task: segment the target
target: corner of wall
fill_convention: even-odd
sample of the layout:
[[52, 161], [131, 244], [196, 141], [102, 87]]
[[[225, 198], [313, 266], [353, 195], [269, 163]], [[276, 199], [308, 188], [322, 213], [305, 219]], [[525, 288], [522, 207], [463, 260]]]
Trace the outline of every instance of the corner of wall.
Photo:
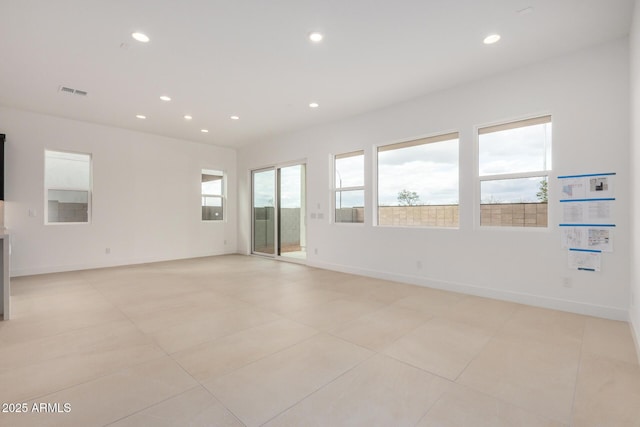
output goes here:
[[631, 252], [631, 270], [629, 322], [636, 349], [637, 357], [640, 364], [640, 267], [637, 267], [640, 259], [640, 223], [637, 219], [640, 208], [640, 173], [633, 167], [640, 158], [640, 119], [637, 118], [640, 111], [640, 79], [637, 75], [640, 71], [640, 0], [636, 0], [635, 3], [629, 39], [630, 68], [631, 103], [630, 107], [631, 127], [630, 149], [631, 175], [631, 196], [633, 200], [631, 207], [632, 229]]
[[640, 318], [640, 313], [636, 308], [631, 308], [629, 312], [629, 322], [633, 340], [635, 345], [638, 362], [640, 365], [640, 325], [635, 320]]

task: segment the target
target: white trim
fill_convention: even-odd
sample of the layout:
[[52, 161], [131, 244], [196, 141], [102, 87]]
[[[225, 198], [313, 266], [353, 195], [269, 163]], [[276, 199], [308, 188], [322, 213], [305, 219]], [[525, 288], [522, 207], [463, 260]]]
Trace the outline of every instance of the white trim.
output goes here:
[[334, 188], [334, 194], [335, 192], [350, 191], [356, 191], [360, 190], [364, 191], [364, 186], [357, 186], [353, 187], [338, 187]]
[[[421, 225], [377, 225], [377, 227], [384, 229], [402, 229], [421, 230], [425, 229], [440, 230], [447, 230], [460, 231], [460, 225], [456, 226], [443, 226]], [[394, 205], [389, 207], [395, 207]]]
[[[208, 197], [219, 198], [221, 201], [222, 212], [223, 216], [222, 219], [202, 219], [202, 209], [200, 209], [200, 221], [203, 223], [228, 223], [227, 214], [227, 174], [224, 170], [201, 168], [200, 179], [200, 208], [204, 207], [202, 204], [203, 198]], [[216, 194], [202, 193], [202, 175], [217, 176], [221, 177], [221, 194]]]
[[[544, 176], [547, 178], [548, 192], [553, 169], [553, 161], [554, 157], [553, 152], [555, 146], [554, 141], [553, 113], [549, 110], [535, 114], [525, 115], [475, 125], [473, 128], [474, 132], [473, 136], [474, 140], [474, 170], [475, 176], [473, 213], [473, 231], [483, 230], [494, 231], [499, 229], [510, 231], [528, 229], [535, 229], [550, 230], [549, 218], [552, 218], [552, 203], [547, 202], [547, 227], [494, 226], [482, 226], [480, 221], [481, 211], [481, 182], [486, 181], [525, 178]], [[480, 129], [505, 124], [524, 121], [547, 116], [551, 118], [550, 122], [552, 126], [551, 131], [551, 146], [550, 150], [551, 166], [547, 170], [541, 171], [502, 174], [480, 175], [479, 154], [479, 147]], [[550, 156], [546, 152], [545, 157]]]
[[474, 126], [474, 132], [477, 137], [480, 129], [494, 126], [504, 124], [522, 121], [533, 119], [540, 117], [551, 116], [551, 123], [553, 123], [553, 118], [554, 114], [549, 110], [544, 110], [544, 111], [536, 113], [529, 114], [509, 117], [488, 122], [481, 123]]
[[486, 288], [464, 283], [451, 282], [417, 276], [391, 273], [375, 270], [356, 268], [346, 265], [318, 262], [308, 262], [308, 266], [335, 271], [410, 284], [420, 286], [477, 296], [513, 302], [533, 306], [621, 321], [628, 321], [628, 309], [604, 306], [536, 295], [491, 288]]
[[[43, 218], [45, 226], [52, 225], [67, 225], [90, 224], [92, 223], [93, 193], [93, 154], [91, 153], [73, 151], [56, 149], [51, 149], [44, 147], [43, 164], [44, 197]], [[47, 152], [55, 153], [83, 155], [82, 156], [89, 156], [89, 188], [55, 188], [47, 186]], [[81, 222], [62, 222], [64, 221], [49, 222], [48, 207], [49, 202], [48, 195], [48, 190], [54, 190], [85, 191], [88, 193], [87, 206], [87, 221]]]
[[[331, 184], [329, 205], [331, 210], [330, 215], [330, 223], [335, 225], [340, 224], [364, 224], [366, 220], [367, 216], [366, 189], [366, 156], [364, 148], [345, 153], [334, 154], [330, 154], [329, 159], [330, 164], [329, 173]], [[347, 191], [363, 191], [363, 201], [364, 217], [363, 222], [340, 222], [336, 220], [336, 210], [337, 212], [336, 198], [339, 192], [341, 193]], [[336, 177], [336, 161], [339, 160], [341, 155], [349, 155], [348, 157], [362, 156], [363, 160], [363, 186], [339, 187], [337, 186]]]
[[238, 254], [235, 250], [233, 251], [226, 251], [200, 254], [181, 257], [144, 257], [129, 259], [131, 258], [117, 260], [113, 260], [108, 263], [90, 263], [84, 264], [54, 265], [34, 268], [16, 269], [10, 269], [11, 277], [16, 277], [45, 274], [53, 273], [77, 271], [130, 266], [163, 262], [175, 261], [189, 259]]
[[[305, 226], [305, 241], [308, 241], [308, 230], [306, 214], [308, 210], [308, 171], [307, 173], [308, 166], [306, 158], [302, 160], [279, 163], [272, 166], [268, 166], [257, 169], [248, 169], [250, 188], [249, 196], [250, 218], [250, 230], [248, 250], [248, 254], [255, 255], [280, 260], [287, 258], [277, 254], [279, 242], [279, 236], [277, 231], [279, 227], [279, 216], [278, 212], [280, 203], [279, 196], [279, 190], [280, 182], [279, 171], [284, 168], [296, 166], [302, 166], [304, 170], [304, 188], [302, 189], [304, 196], [304, 205], [300, 208], [306, 213], [303, 217]], [[255, 218], [254, 201], [254, 174], [266, 171], [274, 171], [274, 228], [274, 248], [275, 250], [273, 254], [255, 252], [254, 247]], [[306, 261], [307, 257], [299, 263], [306, 265]]]
[[[458, 209], [460, 209], [460, 189], [461, 185], [460, 172], [460, 164], [461, 152], [460, 148], [461, 138], [461, 130], [449, 130], [409, 139], [405, 139], [394, 142], [373, 145], [373, 149], [374, 153], [373, 158], [372, 182], [373, 196], [373, 202], [371, 207], [372, 213], [372, 227], [381, 227], [400, 228], [404, 227], [411, 228], [430, 228], [434, 229], [447, 228], [460, 228], [460, 217], [456, 227], [433, 226], [411, 226], [379, 225], [379, 211], [381, 207], [387, 207], [379, 204], [379, 167], [379, 155], [381, 151], [390, 151], [403, 149], [408, 147], [398, 147], [404, 143], [409, 143], [414, 141], [429, 140], [456, 134], [456, 138], [449, 138], [415, 145], [423, 145], [427, 144], [451, 141], [457, 141], [457, 145], [458, 155], [457, 159], [458, 177], [457, 189], [458, 201]], [[384, 147], [399, 146], [396, 148], [384, 149]], [[365, 220], [366, 218], [366, 209], [365, 211]]]
[[481, 181], [494, 181], [499, 180], [520, 179], [531, 178], [544, 177], [548, 177], [550, 170], [542, 170], [538, 171], [515, 173], [495, 174], [478, 176]]
[[[275, 242], [274, 245], [274, 254], [263, 253], [255, 251], [255, 208], [254, 203], [255, 193], [255, 174], [269, 171], [273, 171], [274, 175], [273, 181], [274, 189], [274, 195], [273, 208], [275, 213], [276, 207], [277, 187], [277, 179], [276, 166], [266, 167], [249, 170], [250, 180], [250, 200], [249, 204], [251, 212], [250, 218], [251, 222], [250, 227], [251, 232], [249, 238], [250, 238], [249, 253], [265, 257], [269, 257], [271, 258], [275, 257]], [[276, 230], [277, 228], [277, 224], [273, 224]], [[274, 212], [274, 223], [276, 220]], [[274, 238], [275, 236], [275, 230], [274, 231]]]

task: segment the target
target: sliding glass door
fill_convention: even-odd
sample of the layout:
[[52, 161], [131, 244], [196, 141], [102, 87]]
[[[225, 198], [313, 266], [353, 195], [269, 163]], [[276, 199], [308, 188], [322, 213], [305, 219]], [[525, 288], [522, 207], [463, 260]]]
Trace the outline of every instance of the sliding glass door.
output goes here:
[[300, 259], [306, 259], [305, 196], [305, 165], [301, 164], [284, 167], [278, 169], [278, 219], [278, 256]]
[[252, 235], [253, 245], [252, 252], [258, 254], [271, 255], [275, 255], [275, 229], [276, 225], [275, 210], [275, 196], [276, 192], [275, 169], [273, 168], [253, 172], [253, 226]]
[[306, 176], [304, 163], [286, 166], [269, 168], [258, 170], [252, 172], [252, 198], [253, 208], [252, 253], [301, 260], [306, 259], [306, 228], [305, 224], [306, 210], [305, 186]]

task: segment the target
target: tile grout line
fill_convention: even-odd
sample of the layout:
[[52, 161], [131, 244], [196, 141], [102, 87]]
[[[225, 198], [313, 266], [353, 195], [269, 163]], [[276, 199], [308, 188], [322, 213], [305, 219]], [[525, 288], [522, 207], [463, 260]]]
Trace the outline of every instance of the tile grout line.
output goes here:
[[[313, 329], [317, 332], [297, 342], [288, 345], [268, 354], [264, 355], [245, 364], [222, 374], [209, 376], [201, 380], [199, 380], [192, 376], [199, 384], [206, 388], [203, 383], [214, 379], [221, 378], [264, 359], [289, 349], [297, 345], [305, 342], [317, 336], [323, 332]], [[184, 349], [167, 355], [173, 360], [183, 369], [184, 369], [178, 360], [176, 360], [173, 356], [180, 352], [188, 350]], [[219, 337], [224, 338], [234, 335], [236, 333]], [[276, 320], [271, 322], [265, 323], [265, 324], [277, 322], [281, 320]], [[248, 329], [237, 332], [239, 333], [247, 331]], [[216, 341], [217, 339], [206, 342], [208, 343]], [[308, 326], [300, 324], [303, 326], [308, 327]], [[196, 346], [202, 345], [201, 343]]]
[[149, 406], [142, 408], [124, 416], [117, 419], [109, 422], [103, 425], [105, 427], [112, 425], [118, 422], [130, 417], [138, 414], [146, 410], [175, 398], [182, 395], [190, 392], [199, 388], [203, 388], [206, 391], [208, 391], [198, 384], [190, 388], [183, 391], [177, 393], [159, 401]]
[[367, 361], [378, 355], [376, 352], [372, 352], [372, 354], [354, 365], [326, 383], [320, 386], [315, 390], [311, 392], [286, 408], [277, 414], [270, 418], [259, 426], [263, 426], [267, 424], [276, 418], [280, 416], [289, 410], [313, 395], [319, 392], [345, 375], [363, 364]]
[[574, 426], [575, 416], [575, 403], [577, 394], [578, 384], [581, 368], [582, 370], [582, 363], [584, 351], [585, 337], [587, 326], [587, 322], [585, 319], [582, 331], [582, 336], [580, 348], [580, 355], [578, 359], [578, 364], [576, 370], [572, 400], [571, 405], [571, 415], [570, 426]]
[[[163, 357], [170, 356], [161, 348], [159, 348], [164, 355], [162, 356], [154, 357], [148, 360], [124, 366], [84, 380], [41, 394], [36, 395], [29, 397], [25, 397], [24, 400], [29, 401], [33, 401], [67, 390], [113, 375], [117, 374], [123, 371], [143, 364], [161, 359]], [[66, 333], [79, 331], [100, 326], [98, 325], [92, 325], [79, 328], [46, 337], [41, 337], [44, 339], [58, 336]], [[116, 306], [113, 306], [125, 316], [126, 320], [132, 323], [132, 325], [138, 329], [134, 323]], [[102, 324], [107, 324], [119, 321], [117, 320], [110, 320]], [[96, 290], [103, 298], [105, 298], [100, 291]], [[57, 358], [51, 358], [45, 360], [52, 360]], [[146, 336], [143, 332], [138, 330], [142, 334]], [[107, 303], [114, 304], [107, 300]]]
[[453, 382], [460, 385], [458, 381], [463, 374], [468, 368], [479, 356], [487, 347], [498, 335], [506, 326], [521, 308], [522, 307], [518, 307], [504, 320], [500, 326], [495, 329], [489, 338], [479, 350], [469, 361], [459, 373]]
[[161, 352], [165, 354], [165, 356], [169, 356], [169, 354], [163, 347], [159, 345], [153, 337], [149, 334], [145, 332], [121, 309], [121, 307], [110, 301], [108, 299], [99, 289], [96, 289], [97, 292], [105, 298], [105, 300], [114, 306], [134, 328], [144, 336], [152, 341], [155, 347], [156, 346]]
[[[372, 353], [343, 372], [311, 392], [269, 419], [265, 423], [270, 422], [305, 400], [318, 393], [373, 358], [378, 356], [388, 358], [410, 367], [417, 369], [435, 377], [440, 378], [455, 387], [460, 387], [515, 407], [533, 415], [540, 416], [537, 412], [523, 408], [517, 404], [509, 402], [458, 382], [462, 376], [473, 362], [477, 360], [491, 342], [496, 339], [501, 339], [499, 335], [507, 328], [509, 324], [521, 311], [529, 306], [518, 305], [506, 319], [489, 334], [489, 338], [462, 369], [454, 380], [450, 379], [382, 353], [386, 348], [422, 326], [436, 319], [447, 317], [430, 315], [431, 317], [412, 328], [401, 336], [377, 350], [365, 347], [334, 334], [333, 329], [329, 332], [320, 330], [283, 314], [266, 309], [249, 302], [241, 300], [232, 295], [220, 294], [222, 296], [229, 297], [247, 304], [252, 308], [275, 314], [279, 319], [273, 320], [217, 337], [189, 348], [212, 342], [258, 327], [286, 319], [314, 330], [314, 334], [300, 341], [293, 343], [250, 362], [219, 377], [231, 374], [242, 368], [289, 349], [323, 334], [364, 349]], [[200, 387], [204, 390], [239, 422], [243, 424], [236, 414], [224, 405], [203, 383], [212, 380], [215, 376], [209, 377], [201, 381], [196, 380], [175, 358], [176, 354], [181, 350], [171, 353], [159, 345], [154, 339], [152, 334], [145, 333], [138, 326], [117, 304], [108, 299], [99, 287], [101, 282], [94, 280], [83, 280], [83, 284], [89, 285], [112, 308], [123, 315], [122, 324], [130, 324], [143, 336], [152, 340], [147, 345], [152, 344], [159, 349], [158, 355], [154, 355], [151, 359], [118, 368], [93, 378], [40, 395], [44, 397], [107, 377], [125, 372], [139, 366], [157, 361], [166, 357], [178, 366], [186, 375], [194, 380], [197, 384], [173, 395], [130, 413], [105, 425], [109, 425], [141, 412]], [[583, 358], [590, 354], [585, 344], [585, 339], [588, 322], [583, 321], [582, 336], [575, 374], [573, 393], [571, 404], [571, 419], [568, 421], [569, 425], [573, 425], [579, 377], [583, 369]], [[393, 306], [393, 303], [378, 301], [384, 305], [371, 312], [357, 317], [341, 325], [343, 326], [355, 322], [365, 317], [377, 314], [381, 311]], [[96, 325], [84, 326], [55, 334], [45, 338], [49, 338], [72, 332], [79, 331], [109, 324], [121, 320], [110, 320]], [[443, 392], [427, 409], [417, 422], [419, 423], [448, 392]], [[192, 280], [187, 267], [175, 274], [178, 278], [186, 274], [188, 280]], [[358, 300], [368, 300], [368, 295], [354, 295], [343, 298]], [[224, 278], [234, 276], [234, 270], [224, 274]], [[461, 301], [473, 297], [467, 294]], [[254, 274], [263, 274], [257, 270]], [[40, 397], [28, 399], [34, 401]], [[301, 284], [307, 279], [300, 279]], [[326, 300], [321, 304], [327, 304]], [[552, 419], [542, 417], [551, 421]], [[173, 270], [169, 273], [173, 274]]]
[[[323, 331], [317, 331], [316, 333], [297, 342], [289, 345], [267, 355], [261, 357], [257, 359], [251, 361], [243, 365], [221, 375], [213, 375], [201, 380], [197, 380], [194, 376], [193, 378], [206, 389], [208, 390], [204, 384], [206, 382], [219, 379], [229, 375], [241, 369], [245, 368], [258, 362], [264, 359], [278, 354], [298, 345], [308, 341], [318, 336]], [[178, 352], [168, 355], [182, 368], [182, 366], [177, 360], [173, 359], [172, 355]]]
[[[109, 300], [100, 289], [98, 289], [92, 284], [91, 286], [109, 303], [113, 305], [127, 320], [132, 326], [144, 336], [150, 339], [154, 346], [158, 348], [164, 355], [162, 357], [166, 357], [170, 359], [184, 372], [195, 381], [199, 384], [189, 373], [185, 371], [183, 367], [161, 346], [156, 341], [152, 336], [141, 330], [139, 326], [121, 309], [121, 307]], [[148, 409], [156, 405], [187, 392], [192, 389], [189, 389], [170, 396], [165, 399], [139, 409], [119, 419], [110, 422], [106, 425], [112, 424], [118, 421]], [[115, 374], [131, 367], [141, 365], [149, 361], [133, 365], [104, 376], [103, 377], [110, 375]], [[151, 361], [160, 360], [161, 356], [156, 359], [151, 359]]]
[[418, 426], [421, 422], [421, 421], [427, 417], [427, 416], [431, 411], [440, 401], [444, 399], [445, 395], [447, 395], [447, 391], [445, 391], [437, 398], [432, 404], [428, 406], [425, 412], [418, 420], [414, 425], [414, 427]]
[[210, 396], [217, 402], [227, 411], [242, 425], [246, 427], [247, 426], [240, 418], [236, 413], [232, 411], [232, 409], [227, 407], [223, 402], [208, 389], [203, 385], [199, 383], [199, 387], [200, 387]]
[[144, 364], [156, 361], [168, 356], [169, 355], [163, 355], [144, 361], [135, 363], [119, 369], [114, 370], [110, 372], [69, 385], [47, 393], [38, 395], [34, 397], [23, 399], [28, 401], [32, 401], [36, 400], [77, 387], [83, 385], [105, 378], [111, 376], [116, 375], [122, 372]]

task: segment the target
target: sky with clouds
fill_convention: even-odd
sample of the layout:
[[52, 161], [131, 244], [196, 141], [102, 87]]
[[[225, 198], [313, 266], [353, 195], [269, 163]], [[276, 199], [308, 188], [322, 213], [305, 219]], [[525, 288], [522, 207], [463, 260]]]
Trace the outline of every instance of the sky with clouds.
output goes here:
[[378, 196], [380, 205], [398, 205], [397, 194], [404, 190], [417, 193], [420, 199], [421, 204], [437, 205], [442, 204], [455, 204], [459, 201], [458, 188], [459, 175], [458, 168], [458, 139], [378, 152]]
[[[417, 193], [423, 205], [457, 204], [459, 200], [459, 140], [456, 139], [378, 152], [378, 201], [380, 205], [398, 205], [398, 193], [405, 190]], [[479, 175], [499, 178], [499, 174], [551, 170], [551, 123], [479, 135]], [[481, 200], [501, 203], [534, 202], [538, 201], [536, 193], [540, 191], [541, 177], [488, 180], [481, 183]], [[337, 188], [359, 187], [364, 185], [364, 155], [336, 159], [335, 170], [335, 184]], [[300, 196], [302, 165], [281, 168], [281, 199], [283, 207], [300, 207]], [[254, 206], [273, 206], [275, 172], [271, 170], [254, 174]], [[336, 191], [336, 207], [364, 206], [364, 194], [363, 190]]]

